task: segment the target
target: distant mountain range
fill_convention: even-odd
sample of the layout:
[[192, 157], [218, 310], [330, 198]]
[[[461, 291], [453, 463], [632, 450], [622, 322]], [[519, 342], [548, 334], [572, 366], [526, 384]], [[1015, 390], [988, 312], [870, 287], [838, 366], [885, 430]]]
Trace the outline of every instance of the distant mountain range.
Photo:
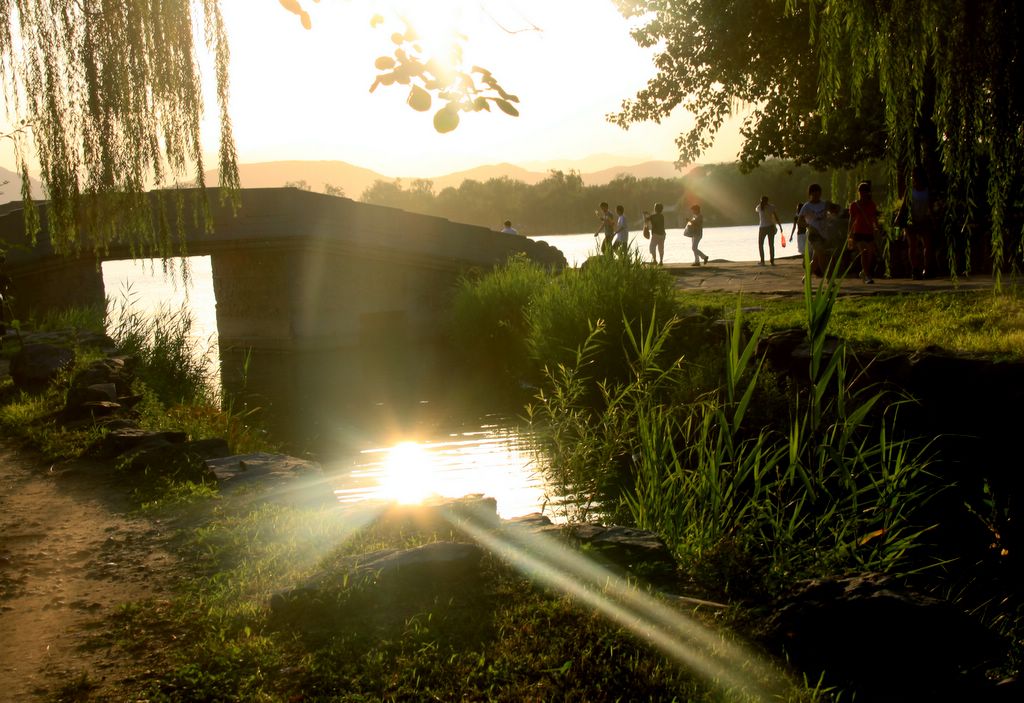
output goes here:
[[[358, 199], [366, 189], [378, 180], [390, 183], [399, 178], [407, 185], [414, 177], [389, 176], [341, 161], [275, 161], [239, 165], [240, 180], [243, 187], [279, 187], [289, 183], [305, 182], [314, 191], [323, 192], [326, 185], [342, 188], [347, 197]], [[570, 163], [564, 166], [552, 162], [547, 171], [533, 170], [507, 163], [480, 166], [467, 170], [429, 178], [436, 193], [448, 187], [457, 187], [465, 180], [485, 181], [494, 178], [506, 177], [533, 185], [548, 177], [550, 169], [568, 171], [577, 167]], [[626, 174], [641, 178], [651, 177], [674, 178], [684, 175], [669, 161], [649, 161], [637, 164], [613, 166], [590, 172], [580, 172], [586, 185], [599, 185], [607, 183], [620, 174]], [[212, 170], [206, 173], [208, 184], [218, 183], [218, 171]]]
[[[585, 185], [603, 185], [623, 173], [640, 179], [649, 177], [670, 178], [681, 177], [686, 171], [677, 171], [672, 162], [655, 160], [626, 165], [609, 165], [622, 158], [608, 155], [595, 155], [582, 160], [543, 163], [535, 162], [528, 164], [529, 168], [507, 163], [480, 166], [471, 169], [429, 178], [436, 193], [448, 187], [458, 187], [465, 180], [487, 181], [492, 178], [506, 177], [533, 185], [548, 177], [550, 170], [579, 171]], [[304, 182], [314, 191], [323, 192], [327, 184], [342, 189], [347, 197], [357, 199], [377, 180], [392, 182], [397, 178], [341, 161], [311, 161], [288, 160], [271, 162], [238, 164], [242, 187], [280, 187], [288, 183]], [[20, 175], [10, 170], [0, 167], [0, 183], [8, 182], [0, 187], [0, 203], [20, 199]], [[38, 180], [31, 179], [33, 198], [43, 198], [43, 190]], [[207, 184], [217, 185], [219, 176], [218, 171], [214, 169], [206, 172]], [[399, 176], [405, 185], [415, 178]], [[584, 170], [588, 167], [603, 166], [592, 170]]]
[[[0, 199], [0, 203], [21, 199], [21, 178], [20, 174], [0, 166]], [[30, 177], [30, 186], [33, 199], [41, 199], [43, 196], [43, 190], [39, 181]]]

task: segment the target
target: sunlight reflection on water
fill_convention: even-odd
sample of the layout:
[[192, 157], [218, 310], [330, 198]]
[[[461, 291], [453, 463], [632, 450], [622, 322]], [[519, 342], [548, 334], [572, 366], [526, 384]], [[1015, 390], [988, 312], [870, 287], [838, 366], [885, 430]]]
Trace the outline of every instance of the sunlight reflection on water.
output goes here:
[[446, 437], [413, 442], [403, 441], [391, 445], [362, 450], [336, 491], [339, 502], [347, 504], [362, 500], [392, 500], [400, 502], [418, 502], [429, 497], [455, 498], [480, 493], [495, 498], [499, 516], [506, 518], [540, 511], [545, 503], [544, 480], [537, 470], [536, 459], [527, 438], [517, 431], [497, 424], [483, 424], [479, 429], [450, 434]]
[[[354, 448], [367, 447], [355, 454], [331, 458], [325, 467], [337, 480], [336, 498], [345, 505], [364, 500], [418, 500], [435, 495], [453, 499], [478, 492], [496, 499], [499, 516], [508, 518], [540, 511], [546, 506], [545, 483], [538, 470], [537, 460], [526, 431], [493, 415], [470, 415], [470, 422], [440, 421], [435, 410], [420, 425], [415, 437], [374, 438], [368, 430], [377, 423], [366, 423], [366, 409], [363, 405], [359, 423], [347, 426], [360, 428], [352, 438]], [[220, 380], [217, 340], [216, 305], [209, 257], [190, 258], [190, 280], [186, 286], [179, 275], [165, 276], [159, 260], [104, 262], [103, 269], [105, 287], [109, 299], [128, 298], [136, 309], [151, 315], [161, 309], [177, 310], [186, 305], [193, 317], [193, 333], [197, 348], [208, 355], [213, 379]], [[430, 407], [430, 403], [420, 402], [417, 407]]]

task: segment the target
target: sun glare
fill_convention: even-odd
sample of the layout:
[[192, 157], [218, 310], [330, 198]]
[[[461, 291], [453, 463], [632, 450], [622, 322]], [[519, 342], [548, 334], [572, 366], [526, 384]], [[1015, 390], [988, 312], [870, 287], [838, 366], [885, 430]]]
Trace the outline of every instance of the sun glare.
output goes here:
[[429, 454], [422, 446], [415, 442], [403, 442], [391, 447], [383, 464], [383, 474], [380, 479], [379, 492], [381, 497], [405, 504], [413, 504], [421, 502], [435, 493], [436, 476], [437, 472]]

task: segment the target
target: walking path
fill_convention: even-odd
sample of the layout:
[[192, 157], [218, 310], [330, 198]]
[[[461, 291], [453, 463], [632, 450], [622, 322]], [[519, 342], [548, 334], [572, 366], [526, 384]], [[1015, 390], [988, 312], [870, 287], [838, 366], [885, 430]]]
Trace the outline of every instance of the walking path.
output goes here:
[[[721, 292], [739, 292], [798, 296], [803, 294], [803, 262], [799, 257], [776, 259], [776, 266], [762, 266], [755, 262], [734, 262], [714, 260], [703, 266], [695, 267], [689, 264], [668, 264], [664, 267], [676, 278], [676, 287], [681, 290], [699, 290]], [[954, 281], [948, 278], [935, 278], [918, 281], [907, 278], [886, 279], [876, 275], [874, 284], [866, 284], [855, 276], [845, 279], [840, 291], [840, 295], [868, 295], [964, 290], [993, 289], [996, 281], [991, 275], [975, 275]], [[1020, 281], [1004, 275], [1002, 285], [1009, 286]], [[814, 279], [815, 286], [820, 279]]]
[[125, 700], [125, 690], [146, 667], [152, 652], [137, 652], [130, 658], [108, 636], [112, 618], [126, 604], [150, 598], [169, 598], [169, 584], [176, 575], [177, 559], [164, 548], [170, 532], [165, 526], [130, 513], [126, 486], [120, 485], [110, 466], [84, 461], [44, 463], [38, 454], [0, 437], [0, 682], [0, 703], [40, 700]]

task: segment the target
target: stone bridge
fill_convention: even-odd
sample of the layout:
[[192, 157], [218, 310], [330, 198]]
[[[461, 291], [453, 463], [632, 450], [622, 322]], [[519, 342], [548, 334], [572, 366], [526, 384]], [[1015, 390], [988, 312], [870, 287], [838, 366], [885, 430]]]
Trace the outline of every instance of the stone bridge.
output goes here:
[[[291, 188], [243, 189], [238, 214], [219, 204], [216, 190], [207, 194], [213, 219], [212, 234], [197, 226], [187, 209], [184, 215], [189, 256], [211, 256], [220, 346], [280, 351], [312, 351], [352, 347], [385, 336], [393, 340], [422, 340], [434, 336], [447, 306], [446, 299], [459, 275], [472, 268], [491, 268], [517, 252], [554, 269], [566, 265], [562, 253], [544, 243], [442, 219]], [[0, 243], [8, 249], [6, 269], [13, 282], [14, 304], [18, 315], [104, 301], [100, 260], [132, 259], [129, 247], [115, 244], [99, 260], [91, 252], [71, 259], [54, 255], [44, 231], [35, 247], [27, 249], [22, 212], [16, 203], [0, 208]]]

